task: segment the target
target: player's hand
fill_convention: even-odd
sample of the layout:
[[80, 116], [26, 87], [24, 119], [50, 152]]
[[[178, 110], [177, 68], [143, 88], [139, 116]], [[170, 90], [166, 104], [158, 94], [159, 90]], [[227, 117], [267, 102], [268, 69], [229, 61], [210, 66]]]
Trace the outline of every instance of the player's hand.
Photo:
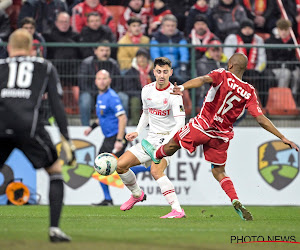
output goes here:
[[299, 152], [299, 149], [297, 145], [293, 142], [289, 140], [284, 137], [282, 140], [282, 142], [290, 146], [290, 148], [294, 148], [295, 150]]
[[76, 166], [76, 162], [75, 153], [76, 148], [74, 144], [69, 139], [69, 141], [65, 139], [65, 137], [61, 135], [61, 141], [62, 149], [65, 153], [66, 155], [67, 165], [74, 166]]
[[124, 145], [123, 143], [119, 141], [115, 141], [114, 148], [112, 152], [112, 153], [116, 154], [117, 153], [123, 149]]
[[171, 92], [171, 94], [178, 95], [179, 95], [183, 96], [183, 92], [184, 88], [181, 84], [179, 87], [175, 81], [174, 85], [173, 92]]
[[127, 141], [133, 141], [138, 135], [138, 133], [136, 132], [132, 132], [127, 134], [126, 135], [125, 137]]
[[84, 135], [87, 136], [91, 133], [92, 129], [93, 128], [89, 127], [85, 130], [84, 131]]

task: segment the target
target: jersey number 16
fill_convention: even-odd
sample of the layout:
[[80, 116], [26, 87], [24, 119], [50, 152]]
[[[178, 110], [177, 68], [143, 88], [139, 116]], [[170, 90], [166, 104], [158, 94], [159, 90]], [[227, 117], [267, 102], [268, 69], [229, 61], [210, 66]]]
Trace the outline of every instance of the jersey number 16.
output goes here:
[[31, 85], [33, 72], [34, 68], [34, 64], [31, 62], [22, 61], [24, 62], [19, 63], [19, 67], [17, 62], [10, 62], [9, 65], [9, 74], [7, 86], [9, 88], [15, 88], [15, 86], [19, 87], [20, 88], [27, 88]]

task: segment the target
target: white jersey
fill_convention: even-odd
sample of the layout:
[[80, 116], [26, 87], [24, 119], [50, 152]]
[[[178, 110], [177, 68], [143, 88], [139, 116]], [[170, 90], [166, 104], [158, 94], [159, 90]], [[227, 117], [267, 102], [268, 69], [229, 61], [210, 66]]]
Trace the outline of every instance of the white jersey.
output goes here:
[[[172, 92], [174, 85], [170, 83], [165, 89], [159, 90], [156, 87], [156, 82], [143, 86], [141, 97], [142, 95], [143, 113], [148, 114], [149, 130], [147, 139], [156, 149], [163, 144], [161, 143], [167, 142], [185, 123], [185, 113], [183, 105], [183, 101], [182, 96], [178, 95], [174, 95], [170, 94]], [[138, 143], [130, 148], [129, 151], [137, 157], [141, 164], [147, 167], [151, 164], [151, 159], [149, 155], [142, 149], [141, 143]], [[171, 158], [171, 156], [164, 158], [169, 166]], [[177, 121], [176, 125], [175, 117]]]
[[181, 116], [185, 117], [185, 113], [184, 109], [182, 96], [178, 95], [174, 95], [170, 94], [172, 92], [174, 85], [171, 83], [164, 89], [161, 90], [156, 88], [156, 81], [143, 87], [141, 95], [142, 99], [143, 107], [143, 112], [149, 115], [149, 133], [158, 134], [168, 134], [174, 127], [176, 123], [174, 117]]

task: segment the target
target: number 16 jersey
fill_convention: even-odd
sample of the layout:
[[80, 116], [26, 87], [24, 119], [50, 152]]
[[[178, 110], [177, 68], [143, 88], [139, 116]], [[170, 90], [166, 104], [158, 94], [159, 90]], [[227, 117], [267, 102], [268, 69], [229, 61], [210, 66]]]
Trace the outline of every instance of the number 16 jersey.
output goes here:
[[193, 126], [210, 137], [222, 139], [227, 141], [233, 138], [233, 124], [244, 112], [246, 108], [253, 117], [256, 117], [263, 114], [258, 103], [254, 87], [248, 83], [241, 80], [232, 73], [222, 68], [210, 72], [208, 75], [213, 79], [211, 86], [206, 96], [202, 107], [199, 113], [192, 122]]

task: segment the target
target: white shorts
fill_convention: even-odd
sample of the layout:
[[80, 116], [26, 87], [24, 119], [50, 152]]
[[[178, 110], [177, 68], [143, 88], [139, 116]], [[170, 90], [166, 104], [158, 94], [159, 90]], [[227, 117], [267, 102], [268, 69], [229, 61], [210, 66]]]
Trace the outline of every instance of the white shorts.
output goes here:
[[[152, 161], [150, 157], [143, 149], [141, 143], [139, 143], [135, 145], [128, 149], [131, 153], [135, 155], [142, 165], [147, 168], [148, 167], [151, 165]], [[146, 138], [156, 149], [160, 147], [164, 141], [163, 139], [168, 135], [161, 135], [157, 136], [157, 134], [154, 138], [154, 136], [149, 136]], [[168, 167], [171, 161], [171, 156], [168, 156], [163, 158], [167, 161], [167, 165]]]

